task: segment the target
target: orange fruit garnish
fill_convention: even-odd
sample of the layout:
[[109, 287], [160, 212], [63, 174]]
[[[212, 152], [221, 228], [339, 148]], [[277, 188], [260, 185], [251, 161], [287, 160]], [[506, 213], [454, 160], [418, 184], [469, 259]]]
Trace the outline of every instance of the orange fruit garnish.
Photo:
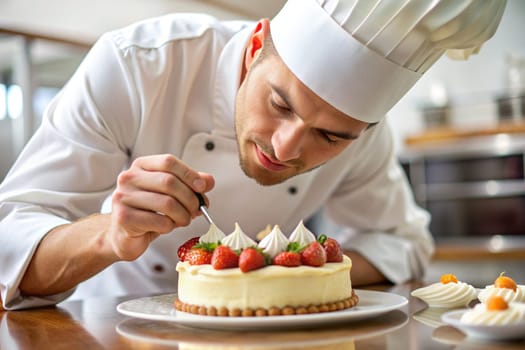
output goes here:
[[493, 295], [488, 298], [485, 303], [486, 305], [487, 310], [492, 311], [497, 311], [504, 310], [508, 308], [508, 304], [507, 303], [502, 297], [497, 295]]
[[451, 283], [458, 283], [458, 280], [454, 274], [445, 274], [441, 276], [440, 281], [440, 282], [444, 284]]
[[497, 288], [504, 288], [511, 289], [516, 292], [517, 286], [517, 285], [515, 281], [511, 278], [503, 275], [505, 273], [503, 272], [502, 272], [499, 277], [495, 280], [494, 285]]

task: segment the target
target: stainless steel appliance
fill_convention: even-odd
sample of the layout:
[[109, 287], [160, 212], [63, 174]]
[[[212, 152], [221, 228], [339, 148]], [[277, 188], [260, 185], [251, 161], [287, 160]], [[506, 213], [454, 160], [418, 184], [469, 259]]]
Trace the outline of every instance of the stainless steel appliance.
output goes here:
[[483, 238], [501, 237], [525, 242], [525, 134], [497, 134], [484, 136], [470, 137], [443, 142], [437, 142], [411, 147], [400, 156], [400, 160], [409, 178], [417, 202], [431, 213], [432, 219], [430, 228], [437, 240], [450, 239]]

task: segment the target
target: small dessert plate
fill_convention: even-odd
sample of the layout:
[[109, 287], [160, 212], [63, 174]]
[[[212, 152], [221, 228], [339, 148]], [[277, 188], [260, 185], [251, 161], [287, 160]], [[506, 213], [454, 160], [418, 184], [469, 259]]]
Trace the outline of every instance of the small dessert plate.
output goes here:
[[442, 321], [458, 329], [464, 333], [469, 337], [487, 340], [510, 340], [525, 339], [525, 322], [514, 323], [507, 325], [475, 325], [462, 323], [460, 320], [462, 316], [469, 309], [463, 309], [459, 310], [451, 311], [442, 315]]

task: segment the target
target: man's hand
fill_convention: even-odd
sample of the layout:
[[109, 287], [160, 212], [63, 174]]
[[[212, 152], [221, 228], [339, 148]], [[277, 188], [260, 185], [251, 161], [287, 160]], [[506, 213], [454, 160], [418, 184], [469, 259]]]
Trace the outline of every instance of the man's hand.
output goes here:
[[121, 260], [133, 260], [139, 257], [147, 248], [151, 242], [161, 234], [167, 233], [178, 227], [187, 226], [196, 216], [200, 215], [198, 200], [194, 192], [204, 193], [210, 191], [214, 185], [214, 180], [211, 175], [195, 171], [172, 155], [155, 155], [138, 158], [133, 162], [130, 168], [119, 175], [116, 189], [113, 195], [111, 221], [108, 238], [115, 253]]
[[178, 227], [188, 225], [195, 216], [200, 215], [198, 208], [199, 203], [194, 191], [204, 193], [212, 189], [215, 183], [211, 175], [194, 171], [172, 155], [156, 155], [139, 158], [132, 164], [131, 168], [120, 174], [113, 198], [112, 214], [95, 214], [72, 223], [56, 227], [46, 234], [37, 248], [20, 284], [20, 292], [27, 295], [51, 295], [69, 290], [117, 261], [137, 259], [146, 250], [153, 239]]

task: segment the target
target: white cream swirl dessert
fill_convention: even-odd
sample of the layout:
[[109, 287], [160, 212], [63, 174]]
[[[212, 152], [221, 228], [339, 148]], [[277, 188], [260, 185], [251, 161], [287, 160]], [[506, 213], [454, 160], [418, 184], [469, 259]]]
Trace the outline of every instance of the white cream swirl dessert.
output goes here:
[[[507, 325], [521, 322], [525, 322], [525, 304], [513, 302], [507, 304], [500, 296], [494, 296], [496, 297], [491, 297], [487, 300], [493, 299], [487, 303], [483, 303], [477, 304], [474, 308], [467, 311], [461, 317], [460, 322], [467, 324], [478, 325]], [[495, 298], [501, 298], [501, 300], [493, 300]]]
[[525, 285], [517, 285], [516, 290], [511, 289], [507, 288], [500, 288], [493, 285], [488, 285], [479, 293], [478, 298], [483, 304], [491, 296], [497, 295], [502, 297], [507, 303], [514, 302], [518, 302], [525, 303]]
[[243, 231], [237, 221], [235, 224], [235, 228], [233, 232], [222, 239], [221, 242], [224, 245], [226, 245], [235, 250], [241, 250], [241, 249], [257, 245], [257, 243], [246, 235]]
[[200, 237], [199, 240], [200, 243], [216, 243], [223, 240], [226, 236], [215, 224], [211, 224], [207, 233]]
[[299, 243], [300, 246], [305, 246], [317, 240], [314, 234], [305, 227], [302, 220], [301, 220], [290, 236], [289, 239], [290, 242], [295, 242]]
[[264, 253], [273, 259], [277, 254], [281, 252], [286, 251], [289, 241], [287, 237], [283, 234], [278, 225], [275, 225], [270, 233], [259, 242], [258, 247], [262, 248]]
[[463, 307], [469, 304], [469, 302], [477, 298], [477, 293], [474, 287], [466, 283], [458, 281], [454, 275], [443, 275], [440, 282], [412, 291], [411, 295], [416, 297], [426, 302], [430, 307], [449, 308]]

